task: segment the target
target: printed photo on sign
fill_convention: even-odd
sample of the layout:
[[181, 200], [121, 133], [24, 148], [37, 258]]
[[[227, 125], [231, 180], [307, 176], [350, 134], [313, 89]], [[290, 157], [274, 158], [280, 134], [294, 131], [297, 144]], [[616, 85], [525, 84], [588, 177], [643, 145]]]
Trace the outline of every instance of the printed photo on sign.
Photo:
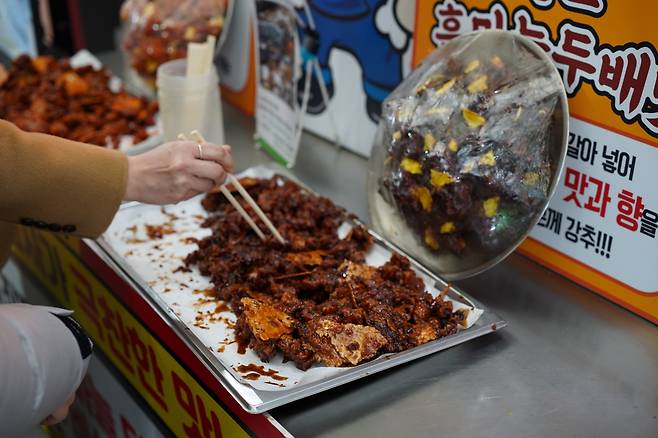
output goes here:
[[299, 144], [300, 113], [297, 102], [296, 91], [298, 53], [299, 49], [295, 12], [286, 2], [271, 0], [257, 0], [256, 5], [257, 10], [258, 54], [258, 78], [256, 112], [256, 132], [258, 144], [283, 165], [292, 166], [295, 160]]
[[278, 96], [292, 108], [294, 107], [295, 89], [293, 80], [295, 53], [295, 33], [296, 29], [289, 10], [274, 2], [264, 1], [258, 3], [258, 18], [260, 69], [260, 85]]

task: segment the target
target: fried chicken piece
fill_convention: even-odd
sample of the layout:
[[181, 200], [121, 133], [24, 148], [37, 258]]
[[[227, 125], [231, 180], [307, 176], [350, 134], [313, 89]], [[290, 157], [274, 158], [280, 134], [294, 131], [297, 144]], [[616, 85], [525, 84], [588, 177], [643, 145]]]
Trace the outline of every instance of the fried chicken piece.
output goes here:
[[339, 267], [339, 271], [343, 273], [342, 277], [343, 277], [345, 281], [352, 282], [357, 279], [364, 280], [371, 280], [379, 274], [377, 268], [368, 265], [363, 263], [355, 263], [351, 261], [347, 260]]
[[427, 323], [417, 324], [414, 329], [413, 337], [418, 345], [420, 345], [431, 341], [437, 339], [438, 335], [436, 331], [431, 324]]
[[323, 257], [327, 254], [326, 251], [320, 250], [309, 251], [296, 253], [288, 253], [286, 258], [294, 264], [299, 265], [321, 265], [323, 261]]
[[284, 360], [291, 360], [295, 362], [296, 366], [302, 370], [305, 370], [311, 367], [317, 360], [315, 351], [309, 343], [301, 339], [297, 339], [290, 335], [284, 334], [277, 341], [276, 345], [280, 349], [284, 356]]
[[59, 79], [59, 84], [64, 87], [67, 95], [72, 97], [81, 95], [85, 93], [89, 90], [89, 86], [86, 81], [82, 79], [79, 75], [74, 72], [65, 72]]
[[37, 56], [32, 59], [32, 65], [35, 70], [39, 73], [45, 73], [53, 59], [47, 56]]
[[327, 365], [336, 367], [348, 364], [356, 365], [363, 361], [373, 358], [383, 346], [387, 345], [387, 341], [376, 328], [361, 325], [349, 324], [341, 324], [329, 319], [320, 319], [312, 322], [309, 326], [311, 334], [310, 339], [310, 345], [315, 349], [318, 359]]
[[115, 96], [110, 105], [111, 109], [123, 115], [129, 116], [133, 116], [137, 115], [142, 107], [142, 101], [137, 97], [125, 94], [121, 94]]
[[244, 314], [249, 328], [255, 337], [262, 341], [276, 340], [284, 334], [288, 334], [292, 332], [293, 319], [284, 312], [272, 306], [250, 298], [242, 298], [241, 303], [244, 308]]

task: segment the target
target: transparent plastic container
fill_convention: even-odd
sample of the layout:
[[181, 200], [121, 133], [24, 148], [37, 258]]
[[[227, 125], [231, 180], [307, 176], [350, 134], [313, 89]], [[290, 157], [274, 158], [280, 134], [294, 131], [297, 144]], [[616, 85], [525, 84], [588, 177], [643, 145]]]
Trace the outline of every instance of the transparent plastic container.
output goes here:
[[157, 72], [157, 83], [160, 117], [162, 123], [164, 140], [168, 141], [175, 140], [180, 133], [187, 135], [193, 130], [199, 130], [208, 141], [218, 144], [224, 144], [223, 119], [219, 86], [216, 70], [213, 66], [207, 75], [200, 75], [186, 76], [186, 59], [170, 61], [161, 65]]
[[160, 65], [171, 60], [185, 58], [187, 53], [187, 44], [191, 42], [205, 42], [209, 34], [218, 38], [217, 49], [221, 46], [225, 36], [224, 31], [228, 24], [233, 1], [229, 0], [128, 0], [123, 3], [121, 13], [124, 24], [122, 44], [125, 63], [125, 76], [131, 88], [143, 94], [153, 96], [155, 92], [156, 71]]
[[566, 94], [559, 75], [551, 60], [535, 43], [520, 35], [502, 31], [482, 31], [458, 37], [429, 55], [424, 61], [386, 100], [371, 155], [368, 182], [370, 216], [375, 229], [446, 280], [455, 280], [477, 274], [501, 261], [520, 244], [539, 220], [558, 182], [565, 158], [568, 133], [568, 110]]

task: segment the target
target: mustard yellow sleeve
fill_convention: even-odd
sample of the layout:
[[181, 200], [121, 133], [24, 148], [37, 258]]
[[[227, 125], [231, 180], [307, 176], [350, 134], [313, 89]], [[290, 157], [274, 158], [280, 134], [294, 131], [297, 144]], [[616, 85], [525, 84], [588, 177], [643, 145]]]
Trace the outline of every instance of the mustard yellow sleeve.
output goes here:
[[0, 221], [25, 225], [55, 232], [65, 232], [86, 237], [97, 237], [107, 228], [118, 208], [126, 190], [128, 170], [128, 161], [123, 153], [43, 134], [23, 132], [11, 123], [0, 120]]

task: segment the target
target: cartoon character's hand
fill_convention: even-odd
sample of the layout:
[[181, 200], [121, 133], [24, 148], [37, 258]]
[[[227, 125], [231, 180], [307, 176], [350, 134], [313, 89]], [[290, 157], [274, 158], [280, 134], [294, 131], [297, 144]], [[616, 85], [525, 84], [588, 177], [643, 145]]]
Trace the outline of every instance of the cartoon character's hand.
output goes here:
[[413, 32], [414, 22], [414, 8], [411, 2], [407, 1], [393, 0], [388, 0], [382, 3], [375, 12], [375, 23], [378, 31], [388, 36], [389, 39], [394, 47], [399, 50], [403, 50], [407, 45], [410, 36]]
[[398, 0], [392, 0], [395, 2], [394, 7], [394, 12], [396, 16], [397, 20], [401, 25], [409, 34], [413, 34], [415, 23], [415, 8], [411, 2]]

